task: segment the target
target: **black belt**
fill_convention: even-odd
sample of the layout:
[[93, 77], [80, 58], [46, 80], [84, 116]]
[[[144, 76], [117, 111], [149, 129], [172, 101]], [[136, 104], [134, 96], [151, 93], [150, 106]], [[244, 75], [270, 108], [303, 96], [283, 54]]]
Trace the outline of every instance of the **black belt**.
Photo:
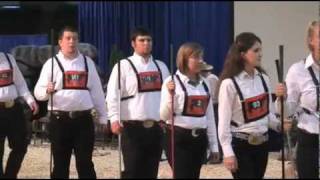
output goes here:
[[160, 121], [150, 120], [138, 121], [140, 120], [124, 120], [122, 121], [124, 125], [142, 126], [146, 128], [150, 128], [154, 126], [155, 125], [159, 125]]
[[[191, 134], [194, 137], [196, 137], [200, 135], [201, 134], [205, 134], [206, 136], [207, 132], [207, 129], [205, 128], [201, 128], [187, 129], [182, 127], [176, 126], [174, 126], [174, 130], [175, 132], [179, 132], [187, 134]], [[168, 124], [167, 123], [166, 128], [171, 131], [171, 126], [172, 125]]]
[[56, 116], [67, 117], [73, 119], [79, 118], [80, 117], [85, 116], [89, 114], [91, 114], [91, 108], [90, 110], [78, 111], [62, 111], [56, 110], [52, 111], [52, 114]]

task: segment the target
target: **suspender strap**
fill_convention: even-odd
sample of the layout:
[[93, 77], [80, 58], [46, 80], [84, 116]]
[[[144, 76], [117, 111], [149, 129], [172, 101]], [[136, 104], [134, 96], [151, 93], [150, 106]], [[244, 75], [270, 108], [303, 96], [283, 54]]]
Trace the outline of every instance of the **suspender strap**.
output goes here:
[[7, 60], [9, 64], [11, 70], [13, 70], [13, 67], [12, 62], [11, 62], [9, 57], [8, 54], [4, 53]]
[[[129, 63], [133, 69], [136, 75], [138, 83], [138, 89], [141, 89], [140, 84], [140, 79], [138, 74], [139, 74], [136, 68], [132, 62], [129, 58], [126, 58], [126, 59]], [[163, 82], [162, 73], [160, 68], [157, 62], [155, 61], [157, 60], [151, 60], [154, 62], [157, 69], [160, 74], [160, 77], [161, 83]]]
[[316, 87], [317, 100], [317, 104], [316, 111], [320, 110], [319, 109], [319, 105], [320, 107], [319, 102], [319, 95], [320, 91], [319, 93], [320, 90], [319, 81], [318, 81], [314, 72], [311, 66], [308, 68], [308, 70]]
[[[178, 80], [179, 83], [181, 87], [184, 92], [185, 95], [184, 102], [183, 115], [187, 107], [187, 102], [188, 94], [186, 88], [182, 82], [181, 79], [177, 73], [176, 75], [175, 75]], [[203, 82], [202, 84], [206, 92], [208, 97], [210, 98], [210, 95], [208, 87], [204, 81]]]
[[262, 74], [260, 72], [260, 75], [259, 75], [262, 81], [263, 86], [266, 93], [268, 93], [269, 92], [265, 81]]
[[141, 85], [140, 80], [137, 69], [135, 67], [132, 62], [129, 58], [126, 58], [126, 59], [132, 67], [136, 75], [137, 80], [138, 84], [137, 82], [138, 88], [139, 89], [141, 89], [140, 85], [140, 83]]
[[63, 73], [65, 72], [64, 69], [57, 56], [54, 56], [55, 60], [56, 60], [58, 65], [60, 69]]
[[[57, 62], [59, 67], [64, 74], [65, 71], [60, 61], [57, 56], [54, 56], [54, 58], [55, 58]], [[88, 65], [86, 56], [83, 55], [84, 62], [85, 66], [85, 72], [88, 72]]]

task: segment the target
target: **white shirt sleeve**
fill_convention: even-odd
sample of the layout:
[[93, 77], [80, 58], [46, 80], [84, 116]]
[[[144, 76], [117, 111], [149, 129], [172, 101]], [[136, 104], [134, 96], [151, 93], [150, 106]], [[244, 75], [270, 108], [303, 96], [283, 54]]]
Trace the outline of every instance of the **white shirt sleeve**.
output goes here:
[[46, 62], [43, 66], [38, 80], [35, 86], [34, 91], [35, 98], [40, 101], [46, 101], [48, 100], [50, 95], [46, 93], [48, 83], [51, 81], [51, 59], [50, 59], [46, 61]]
[[235, 100], [236, 94], [233, 83], [232, 83], [231, 79], [226, 79], [222, 81], [219, 91], [218, 102], [219, 102], [218, 113], [219, 117], [218, 130], [218, 134], [221, 146], [223, 151], [224, 157], [227, 157], [234, 156], [234, 152], [232, 148], [231, 141], [232, 143], [231, 126], [231, 121], [233, 108], [233, 104]]
[[207, 133], [209, 143], [209, 147], [212, 153], [213, 152], [219, 152], [218, 145], [217, 133], [217, 129], [216, 127], [214, 114], [213, 107], [212, 99], [210, 98], [207, 111], [206, 114], [208, 126]]
[[29, 90], [26, 83], [24, 78], [20, 70], [17, 65], [15, 60], [13, 56], [9, 54], [10, 55], [8, 55], [13, 67], [13, 80], [19, 95], [23, 97], [29, 106], [31, 107], [31, 104], [36, 101], [35, 100]]
[[102, 124], [107, 124], [107, 116], [106, 105], [104, 99], [104, 94], [100, 79], [95, 66], [92, 60], [88, 58], [88, 66], [90, 62], [90, 69], [89, 74], [91, 78], [91, 85], [89, 89], [92, 100], [92, 101], [97, 112], [99, 122]]
[[295, 66], [291, 66], [291, 68], [289, 68], [286, 78], [287, 93], [287, 97], [285, 105], [286, 105], [287, 109], [287, 116], [289, 116], [293, 115], [296, 111], [300, 102], [299, 102], [301, 94], [301, 91], [297, 80], [300, 79], [296, 76], [299, 76], [295, 69], [297, 67]]
[[[107, 87], [107, 94], [106, 99], [108, 112], [109, 118], [111, 122], [112, 123], [120, 120], [119, 108], [120, 94], [118, 87], [118, 64], [115, 64], [112, 71], [110, 76], [109, 79]], [[124, 84], [123, 73], [121, 73], [121, 87], [124, 87], [125, 83]], [[121, 71], [123, 71], [123, 68], [121, 68]], [[121, 65], [123, 62], [122, 60]], [[123, 67], [123, 65], [120, 66]]]

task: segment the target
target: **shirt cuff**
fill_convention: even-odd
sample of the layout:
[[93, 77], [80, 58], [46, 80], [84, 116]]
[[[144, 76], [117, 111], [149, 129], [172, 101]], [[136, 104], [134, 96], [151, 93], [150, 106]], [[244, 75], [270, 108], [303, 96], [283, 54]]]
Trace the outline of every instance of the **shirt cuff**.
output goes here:
[[101, 116], [103, 117], [99, 117], [98, 119], [101, 125], [102, 124], [107, 124], [108, 121], [106, 116]]
[[235, 156], [234, 153], [234, 152], [231, 145], [225, 145], [227, 146], [222, 146], [224, 157], [228, 157]]
[[111, 117], [110, 120], [111, 124], [114, 122], [119, 121], [119, 116], [117, 115], [115, 115]]
[[35, 100], [31, 94], [27, 94], [29, 95], [26, 95], [23, 97], [24, 99], [30, 107], [32, 107], [31, 104], [35, 102]]

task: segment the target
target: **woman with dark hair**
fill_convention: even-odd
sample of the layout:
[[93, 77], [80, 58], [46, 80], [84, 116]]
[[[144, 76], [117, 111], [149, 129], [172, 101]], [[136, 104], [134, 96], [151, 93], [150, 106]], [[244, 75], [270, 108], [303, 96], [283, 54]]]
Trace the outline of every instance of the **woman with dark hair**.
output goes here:
[[[276, 118], [274, 114], [274, 109], [271, 98], [271, 91], [269, 79], [265, 72], [261, 66], [262, 51], [260, 38], [254, 34], [249, 32], [245, 32], [238, 35], [235, 41], [230, 48], [225, 61], [224, 67], [219, 80], [218, 98], [219, 104], [218, 110], [219, 114], [219, 118], [218, 133], [224, 156], [224, 164], [227, 169], [231, 171], [234, 178], [263, 178], [266, 168], [268, 157], [268, 127], [280, 132], [280, 123]], [[279, 83], [277, 90], [276, 95], [282, 97], [285, 93], [285, 87]]]
[[[170, 118], [171, 113], [174, 113], [174, 133], [175, 139], [174, 144], [175, 148], [174, 157], [175, 163], [174, 170], [175, 178], [199, 178], [204, 158], [206, 158], [208, 145], [212, 156], [215, 161], [219, 157], [218, 150], [217, 132], [214, 119], [213, 104], [210, 96], [211, 92], [211, 88], [208, 81], [204, 77], [200, 75], [201, 71], [201, 65], [203, 61], [203, 49], [198, 43], [186, 43], [181, 45], [177, 54], [177, 64], [178, 70], [174, 76], [174, 81], [170, 76], [165, 80], [162, 86], [161, 94], [160, 117], [167, 122], [165, 137], [165, 151], [172, 168], [171, 145], [171, 129], [170, 125], [172, 122]], [[172, 102], [171, 97], [174, 96], [174, 107], [172, 112]]]

